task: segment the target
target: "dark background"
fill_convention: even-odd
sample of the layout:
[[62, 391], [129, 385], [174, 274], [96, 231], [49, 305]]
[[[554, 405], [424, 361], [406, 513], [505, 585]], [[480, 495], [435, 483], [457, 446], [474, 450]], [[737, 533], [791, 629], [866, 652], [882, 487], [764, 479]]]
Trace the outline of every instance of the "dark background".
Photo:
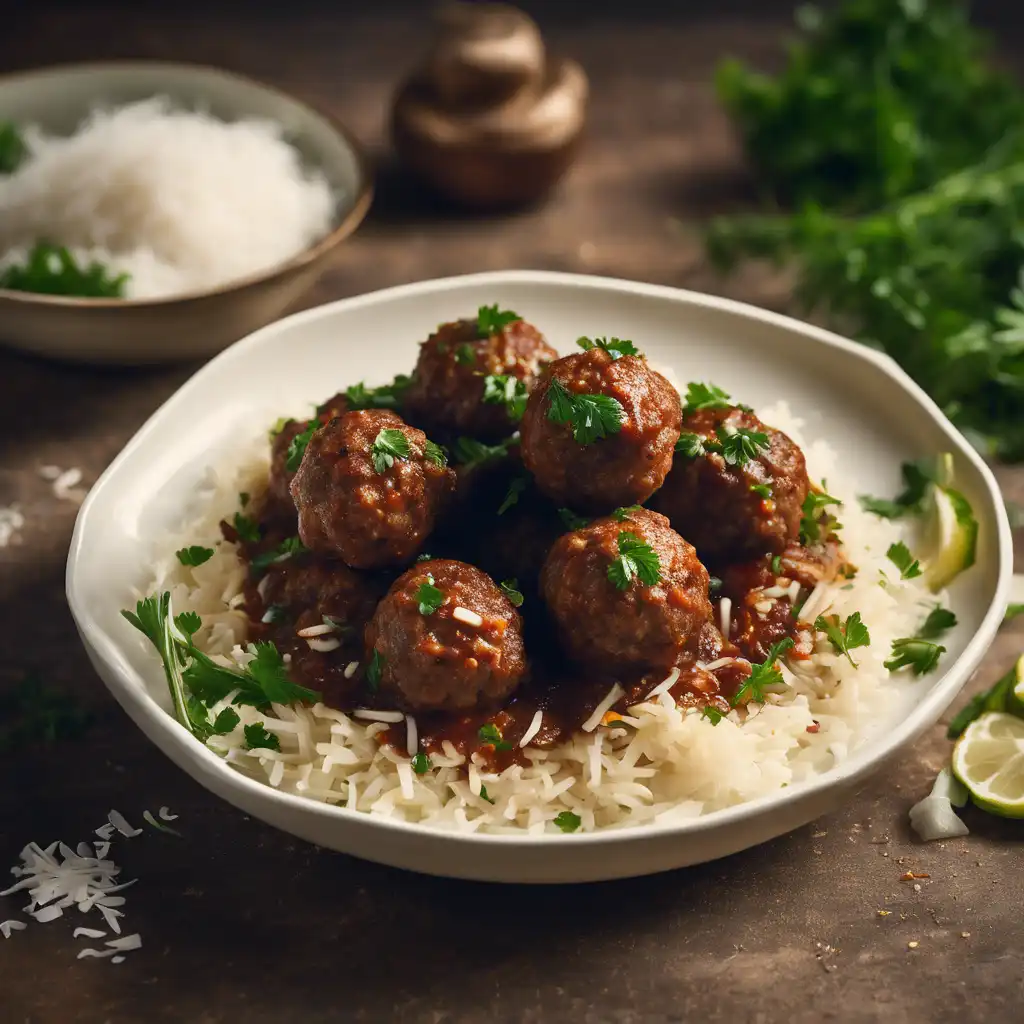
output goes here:
[[[0, 694], [9, 693], [28, 669], [76, 696], [95, 718], [82, 740], [0, 757], [0, 860], [12, 864], [26, 841], [85, 840], [113, 806], [138, 823], [144, 809], [168, 805], [179, 814], [184, 839], [148, 834], [118, 843], [117, 859], [139, 883], [128, 892], [126, 930], [140, 932], [145, 946], [121, 965], [76, 959], [75, 917], [0, 939], [0, 1020], [41, 1022], [299, 1021], [504, 1022], [580, 1021], [925, 1022], [1018, 1020], [1024, 989], [1020, 826], [969, 813], [970, 838], [941, 844], [917, 844], [906, 827], [906, 809], [924, 794], [949, 751], [940, 725], [840, 811], [774, 842], [713, 864], [654, 878], [574, 888], [499, 887], [426, 878], [366, 864], [294, 841], [220, 803], [177, 770], [126, 720], [87, 664], [63, 600], [63, 568], [76, 506], [53, 498], [39, 465], [80, 466], [90, 484], [145, 419], [196, 367], [126, 372], [89, 370], [45, 363], [0, 350], [0, 505], [18, 502], [28, 518], [18, 544], [0, 551]], [[698, 226], [709, 214], [749, 203], [753, 188], [710, 83], [717, 60], [732, 52], [768, 68], [778, 65], [792, 5], [784, 1], [525, 3], [538, 17], [552, 47], [579, 58], [592, 78], [588, 147], [564, 184], [545, 205], [510, 217], [455, 216], [427, 199], [390, 167], [383, 131], [389, 95], [421, 52], [428, 4], [294, 2], [262, 6], [187, 1], [173, 4], [8, 3], [0, 20], [0, 72], [60, 61], [147, 56], [213, 63], [265, 79], [333, 113], [352, 127], [380, 163], [378, 198], [366, 222], [307, 301], [311, 304], [401, 282], [472, 270], [535, 267], [608, 274], [727, 293], [762, 305], [785, 306], [786, 277], [752, 270], [723, 282], [703, 262]], [[1024, 53], [1021, 3], [977, 3], [978, 20], [996, 35], [1001, 59], [1019, 70]], [[988, 686], [1019, 654], [1024, 631], [1020, 621], [1005, 628], [970, 688]], [[1024, 498], [1024, 470], [998, 469], [1008, 497]], [[0, 899], [0, 917], [17, 916], [20, 900]], [[900, 880], [907, 870], [929, 875], [915, 883]]]

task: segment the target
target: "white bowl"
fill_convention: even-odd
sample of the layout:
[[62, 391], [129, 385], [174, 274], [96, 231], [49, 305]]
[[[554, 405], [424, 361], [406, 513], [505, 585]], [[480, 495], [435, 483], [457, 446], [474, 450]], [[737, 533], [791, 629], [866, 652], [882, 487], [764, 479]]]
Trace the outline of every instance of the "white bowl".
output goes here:
[[[402, 868], [447, 876], [509, 882], [577, 882], [647, 874], [717, 858], [778, 836], [835, 808], [869, 775], [938, 720], [980, 661], [1001, 622], [1011, 576], [1011, 532], [996, 483], [988, 468], [920, 389], [890, 359], [827, 332], [735, 302], [667, 288], [594, 277], [522, 271], [482, 274], [399, 287], [305, 311], [259, 330], [210, 362], [152, 416], [98, 481], [80, 511], [70, 552], [67, 579], [68, 600], [90, 658], [112, 693], [147, 736], [198, 782], [247, 813], [322, 846]], [[682, 824], [583, 835], [523, 836], [459, 835], [357, 813], [277, 791], [240, 775], [196, 741], [172, 718], [161, 668], [152, 650], [118, 613], [131, 602], [131, 587], [146, 585], [150, 550], [168, 525], [179, 519], [205, 466], [275, 417], [358, 380], [381, 382], [413, 364], [416, 343], [438, 323], [496, 301], [519, 312], [564, 350], [582, 333], [631, 337], [656, 362], [674, 367], [680, 378], [709, 379], [756, 404], [784, 397], [807, 422], [806, 431], [827, 439], [862, 490], [885, 495], [896, 492], [901, 461], [943, 451], [954, 452], [956, 477], [981, 522], [977, 564], [954, 583], [950, 598], [960, 624], [945, 642], [949, 651], [939, 672], [900, 685], [902, 701], [889, 726], [836, 768], [805, 784]]]

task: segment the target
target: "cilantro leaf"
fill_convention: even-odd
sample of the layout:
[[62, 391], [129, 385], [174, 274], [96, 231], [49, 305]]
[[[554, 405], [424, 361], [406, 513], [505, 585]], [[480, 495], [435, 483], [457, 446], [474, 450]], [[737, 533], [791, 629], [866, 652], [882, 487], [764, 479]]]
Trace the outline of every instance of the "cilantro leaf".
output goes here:
[[226, 735], [233, 731], [239, 724], [240, 718], [236, 711], [232, 708], [228, 707], [221, 710], [216, 717], [211, 727], [213, 735]]
[[900, 571], [900, 580], [909, 580], [922, 575], [922, 570], [918, 561], [913, 556], [905, 543], [900, 541], [891, 544], [887, 550], [887, 557]]
[[564, 833], [571, 833], [576, 831], [581, 827], [582, 821], [581, 817], [573, 812], [567, 810], [563, 810], [553, 819], [556, 826]]
[[919, 636], [924, 639], [936, 639], [944, 633], [957, 625], [956, 615], [950, 610], [942, 608], [941, 605], [936, 605], [929, 613], [919, 631]]
[[718, 434], [720, 441], [720, 453], [727, 464], [736, 467], [742, 467], [763, 453], [769, 450], [770, 446], [767, 434], [763, 432], [741, 428], [724, 428]]
[[409, 458], [411, 451], [410, 441], [400, 429], [392, 428], [384, 428], [379, 432], [370, 449], [370, 453], [375, 473], [382, 474], [392, 467], [396, 458], [405, 460]]
[[501, 331], [509, 324], [523, 319], [516, 313], [508, 310], [502, 310], [496, 304], [489, 306], [479, 306], [477, 317], [477, 333], [480, 338], [486, 338]]
[[453, 445], [453, 454], [458, 463], [464, 466], [476, 466], [491, 461], [507, 457], [511, 446], [518, 440], [518, 433], [509, 438], [494, 445], [488, 445], [475, 439], [467, 437], [458, 437]]
[[425, 445], [424, 456], [427, 461], [440, 468], [447, 466], [447, 455], [445, 449], [431, 440], [427, 440]]
[[575, 442], [585, 446], [619, 432], [625, 417], [624, 407], [614, 397], [602, 394], [570, 393], [558, 379], [553, 378], [547, 392], [549, 402], [548, 419], [559, 424], [570, 424]]
[[247, 749], [253, 749], [264, 748], [280, 752], [280, 743], [277, 735], [266, 730], [263, 721], [251, 724], [245, 725], [243, 730]]
[[259, 525], [256, 521], [240, 512], [236, 512], [233, 521], [233, 525], [236, 532], [242, 541], [250, 543], [255, 543], [259, 541], [261, 536], [261, 529]]
[[504, 740], [501, 730], [493, 723], [486, 723], [478, 729], [478, 737], [484, 744], [493, 746], [495, 750], [508, 750], [512, 749], [511, 744]]
[[571, 510], [563, 507], [558, 509], [558, 514], [563, 523], [568, 530], [573, 531], [579, 530], [584, 528], [590, 523], [590, 519], [578, 515]]
[[284, 539], [277, 547], [254, 556], [250, 560], [250, 565], [253, 570], [260, 571], [272, 564], [286, 560], [297, 554], [303, 553], [308, 550], [297, 535]]
[[461, 366], [470, 366], [474, 365], [476, 358], [475, 350], [471, 344], [465, 342], [458, 345], [455, 351], [455, 363]]
[[643, 585], [652, 586], [662, 579], [660, 560], [654, 549], [635, 534], [628, 532], [619, 532], [617, 540], [619, 556], [609, 564], [607, 571], [608, 578], [618, 590], [627, 590], [634, 578], [638, 578]]
[[383, 670], [386, 663], [385, 657], [375, 648], [372, 652], [370, 661], [367, 668], [366, 675], [367, 684], [372, 692], [376, 692], [378, 690]]
[[712, 705], [704, 705], [701, 711], [701, 716], [709, 720], [713, 726], [716, 726], [722, 719], [726, 717], [722, 712]]
[[947, 649], [943, 646], [920, 638], [900, 638], [892, 641], [892, 657], [883, 664], [888, 671], [895, 671], [909, 666], [917, 677], [935, 669], [941, 655]]
[[769, 692], [785, 685], [780, 671], [775, 663], [783, 653], [794, 645], [793, 638], [787, 637], [771, 646], [764, 662], [753, 665], [751, 673], [737, 689], [730, 702], [733, 707], [743, 704], [752, 703], [763, 704]]
[[445, 598], [444, 592], [435, 586], [434, 576], [428, 573], [425, 582], [421, 583], [416, 591], [415, 598], [418, 603], [418, 608], [421, 615], [426, 616], [433, 614], [444, 604]]
[[585, 337], [579, 337], [576, 344], [586, 352], [596, 347], [609, 354], [614, 361], [625, 355], [635, 356], [640, 353], [632, 341], [618, 338], [598, 338], [592, 339]]
[[397, 375], [391, 383], [369, 389], [362, 381], [348, 388], [344, 393], [351, 410], [372, 409], [397, 409], [401, 404], [405, 393], [411, 385], [413, 379], [406, 375]]
[[415, 754], [411, 759], [411, 763], [414, 773], [418, 775], [426, 774], [432, 766], [430, 759], [424, 752], [420, 751]]
[[525, 410], [529, 395], [525, 382], [514, 375], [489, 374], [484, 377], [483, 402], [491, 404], [503, 404], [510, 419], [514, 422], [521, 420]]
[[711, 452], [720, 452], [720, 446], [699, 434], [690, 432], [682, 432], [674, 447], [674, 452], [688, 458], [699, 458]]
[[516, 477], [510, 483], [505, 496], [497, 511], [497, 515], [502, 515], [511, 508], [518, 503], [520, 497], [527, 487], [527, 482], [525, 478], [521, 477]]
[[819, 631], [825, 633], [836, 653], [845, 656], [854, 668], [858, 667], [849, 651], [870, 645], [870, 637], [868, 629], [863, 623], [859, 612], [854, 612], [842, 623], [838, 615], [818, 616], [814, 623], [814, 628]]
[[880, 499], [865, 495], [858, 496], [861, 506], [867, 511], [884, 518], [897, 519], [907, 515], [920, 513], [930, 485], [934, 482], [935, 474], [934, 460], [924, 459], [918, 461], [903, 463], [901, 467], [904, 489], [894, 500]]
[[200, 566], [210, 559], [214, 553], [214, 549], [194, 545], [176, 551], [176, 556], [181, 564], [185, 566]]
[[642, 510], [642, 506], [638, 505], [630, 505], [632, 506], [619, 507], [612, 512], [612, 517], [619, 522], [624, 522], [630, 519], [632, 514]]
[[201, 617], [195, 611], [191, 611], [181, 613], [175, 616], [173, 621], [182, 634], [186, 637], [187, 641], [191, 644], [193, 635], [201, 628], [202, 622]]
[[314, 418], [306, 425], [303, 431], [294, 437], [289, 444], [286, 456], [286, 468], [288, 472], [293, 473], [297, 471], [302, 461], [306, 449], [314, 433], [321, 425], [318, 419]]
[[523, 594], [518, 588], [518, 584], [517, 580], [513, 578], [504, 581], [499, 584], [501, 590], [512, 605], [517, 608], [523, 604], [524, 598]]
[[829, 505], [842, 506], [842, 501], [825, 493], [810, 490], [807, 495], [802, 505], [802, 517], [800, 523], [800, 539], [803, 544], [817, 542], [825, 538], [838, 528], [838, 523], [833, 515], [827, 514], [823, 517], [819, 514]]
[[731, 406], [730, 396], [725, 392], [713, 384], [707, 384], [700, 382], [689, 382], [684, 400], [683, 409], [684, 416], [703, 409], [725, 409]]

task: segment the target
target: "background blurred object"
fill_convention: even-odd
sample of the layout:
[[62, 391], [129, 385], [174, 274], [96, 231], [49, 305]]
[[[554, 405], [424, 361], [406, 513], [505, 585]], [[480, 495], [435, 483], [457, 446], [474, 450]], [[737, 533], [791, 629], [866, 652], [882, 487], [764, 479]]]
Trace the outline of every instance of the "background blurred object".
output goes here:
[[459, 2], [444, 6], [436, 15], [436, 37], [423, 65], [399, 88], [392, 114], [392, 137], [400, 157], [410, 170], [455, 203], [474, 208], [497, 208], [528, 203], [541, 197], [562, 177], [574, 157], [584, 125], [588, 92], [587, 78], [575, 61], [549, 57], [536, 24], [523, 12], [509, 5]]

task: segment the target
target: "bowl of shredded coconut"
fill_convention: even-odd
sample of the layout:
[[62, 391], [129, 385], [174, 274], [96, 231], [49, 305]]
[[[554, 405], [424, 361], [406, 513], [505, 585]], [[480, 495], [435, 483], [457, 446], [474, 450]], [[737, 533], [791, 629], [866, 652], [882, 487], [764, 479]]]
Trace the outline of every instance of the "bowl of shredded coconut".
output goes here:
[[82, 361], [136, 364], [207, 356], [279, 316], [305, 293], [326, 268], [336, 247], [356, 229], [371, 203], [371, 180], [360, 146], [343, 126], [275, 89], [220, 69], [156, 62], [81, 64], [0, 77], [0, 342], [48, 356]]

